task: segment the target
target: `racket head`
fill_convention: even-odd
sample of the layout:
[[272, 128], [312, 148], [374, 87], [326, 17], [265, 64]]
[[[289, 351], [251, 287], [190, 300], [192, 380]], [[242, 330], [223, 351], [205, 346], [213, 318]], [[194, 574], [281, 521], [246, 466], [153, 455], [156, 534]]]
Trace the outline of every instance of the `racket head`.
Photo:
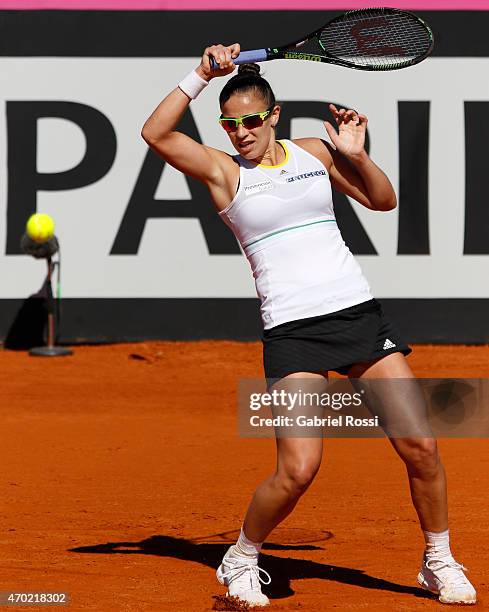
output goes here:
[[304, 59], [324, 62], [361, 70], [378, 71], [394, 70], [414, 65], [424, 60], [434, 48], [434, 36], [428, 25], [414, 13], [392, 8], [372, 8], [349, 11], [335, 18], [302, 40], [272, 51], [276, 54], [287, 59]]

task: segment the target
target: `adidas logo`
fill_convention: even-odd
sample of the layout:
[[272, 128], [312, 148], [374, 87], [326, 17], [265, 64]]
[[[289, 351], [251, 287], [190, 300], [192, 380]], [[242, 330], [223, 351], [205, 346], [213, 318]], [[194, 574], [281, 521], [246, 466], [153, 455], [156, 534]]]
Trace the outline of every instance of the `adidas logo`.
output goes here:
[[283, 170], [280, 172], [280, 176], [287, 174], [290, 174], [285, 170]]
[[386, 339], [383, 346], [383, 350], [387, 350], [388, 349], [393, 348], [396, 346], [390, 339]]

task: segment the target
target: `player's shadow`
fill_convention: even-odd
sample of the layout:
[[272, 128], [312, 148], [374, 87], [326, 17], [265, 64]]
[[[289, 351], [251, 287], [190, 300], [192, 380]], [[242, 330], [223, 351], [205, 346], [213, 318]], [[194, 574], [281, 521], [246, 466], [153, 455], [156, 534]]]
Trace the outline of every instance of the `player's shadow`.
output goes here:
[[[290, 558], [276, 557], [261, 553], [260, 566], [272, 576], [272, 583], [262, 589], [272, 599], [288, 597], [294, 594], [289, 581], [296, 579], [323, 579], [366, 588], [413, 595], [417, 597], [432, 598], [430, 594], [420, 588], [398, 584], [387, 580], [368, 575], [363, 570], [320, 563], [313, 561]], [[200, 563], [214, 569], [218, 567], [229, 544], [213, 543], [196, 543], [186, 539], [160, 535], [156, 535], [139, 542], [115, 542], [72, 548], [70, 552], [98, 554], [143, 554], [163, 556]], [[320, 550], [320, 547], [308, 545], [265, 545], [264, 549], [271, 548], [278, 550]]]

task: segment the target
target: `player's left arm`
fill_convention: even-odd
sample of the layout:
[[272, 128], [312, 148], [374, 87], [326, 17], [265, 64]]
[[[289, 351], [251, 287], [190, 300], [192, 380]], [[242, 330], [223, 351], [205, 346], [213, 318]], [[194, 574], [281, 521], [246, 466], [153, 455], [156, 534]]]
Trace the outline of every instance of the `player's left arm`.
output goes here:
[[328, 170], [331, 182], [335, 189], [351, 197], [367, 208], [377, 211], [388, 211], [394, 209], [398, 203], [393, 187], [385, 173], [371, 160], [364, 148], [367, 122], [367, 117], [353, 110], [337, 109], [332, 103], [329, 108], [335, 118], [338, 128], [338, 133], [330, 123], [325, 122], [325, 127], [334, 146], [319, 139], [301, 139], [296, 142], [321, 160]]

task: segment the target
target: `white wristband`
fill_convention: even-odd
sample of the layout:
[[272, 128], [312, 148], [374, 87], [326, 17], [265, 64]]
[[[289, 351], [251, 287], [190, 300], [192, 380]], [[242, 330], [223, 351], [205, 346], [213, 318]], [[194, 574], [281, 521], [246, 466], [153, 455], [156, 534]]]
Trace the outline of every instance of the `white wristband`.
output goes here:
[[208, 82], [197, 74], [195, 70], [194, 70], [186, 76], [178, 85], [178, 86], [189, 98], [194, 99], [197, 97], [208, 84]]

